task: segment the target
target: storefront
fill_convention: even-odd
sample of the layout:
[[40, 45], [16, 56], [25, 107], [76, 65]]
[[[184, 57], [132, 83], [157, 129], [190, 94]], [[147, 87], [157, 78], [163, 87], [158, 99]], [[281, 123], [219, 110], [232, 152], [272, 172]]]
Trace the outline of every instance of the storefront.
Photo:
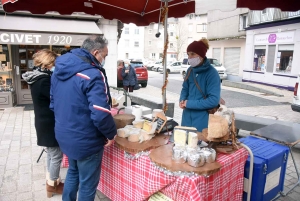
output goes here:
[[296, 81], [297, 75], [300, 71], [300, 57], [295, 56], [300, 54], [300, 23], [296, 23], [294, 24], [287, 24], [279, 26], [248, 30], [247, 33], [245, 63], [243, 73], [243, 81], [248, 81], [266, 84], [289, 89], [289, 90], [293, 90]]
[[19, 105], [32, 103], [30, 87], [22, 78], [22, 74], [27, 71], [31, 71], [33, 67], [33, 62], [32, 58], [33, 54], [42, 49], [49, 49], [60, 55], [62, 51], [80, 47], [87, 36], [91, 34], [102, 34], [97, 24], [93, 21], [72, 20], [60, 19], [35, 18], [31, 17], [7, 16], [0, 16], [0, 108], [9, 107], [19, 104]]

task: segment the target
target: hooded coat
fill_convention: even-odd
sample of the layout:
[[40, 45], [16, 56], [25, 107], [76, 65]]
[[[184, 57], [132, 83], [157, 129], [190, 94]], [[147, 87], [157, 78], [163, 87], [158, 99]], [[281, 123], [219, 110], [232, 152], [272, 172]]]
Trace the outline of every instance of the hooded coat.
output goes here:
[[49, 109], [50, 101], [50, 97], [51, 75], [53, 73], [48, 70], [41, 71], [40, 69], [35, 67], [33, 71], [28, 71], [22, 75], [23, 79], [30, 85], [31, 94], [33, 102], [34, 107], [35, 121], [35, 125], [37, 136], [37, 146], [53, 147], [57, 147], [58, 143], [55, 138], [54, 127], [55, 123], [53, 111]]
[[[209, 115], [207, 110], [215, 107], [219, 104], [221, 89], [220, 77], [216, 69], [212, 66], [207, 58], [205, 58], [203, 64], [195, 67], [190, 67], [187, 72], [191, 71], [188, 79], [183, 82], [180, 97], [180, 101], [187, 100], [186, 108], [183, 110], [182, 119], [182, 126], [195, 127], [201, 133], [203, 129], [208, 127], [208, 119]], [[200, 87], [202, 91], [206, 96], [205, 100], [203, 96], [197, 87], [195, 81], [197, 82]]]
[[126, 68], [124, 67], [123, 67], [121, 75], [122, 75], [123, 81], [123, 86], [135, 86], [137, 83], [137, 78], [135, 70], [131, 65], [128, 66], [129, 72], [127, 73], [125, 73]]
[[62, 151], [70, 158], [76, 160], [80, 160], [97, 153], [102, 149], [108, 139], [112, 140], [117, 132], [116, 127], [111, 112], [111, 99], [108, 85], [104, 69], [99, 64], [96, 58], [85, 49], [78, 48], [57, 58], [55, 65], [55, 70], [52, 76], [51, 85], [51, 103], [50, 107], [54, 110], [55, 118], [55, 130], [56, 138]]

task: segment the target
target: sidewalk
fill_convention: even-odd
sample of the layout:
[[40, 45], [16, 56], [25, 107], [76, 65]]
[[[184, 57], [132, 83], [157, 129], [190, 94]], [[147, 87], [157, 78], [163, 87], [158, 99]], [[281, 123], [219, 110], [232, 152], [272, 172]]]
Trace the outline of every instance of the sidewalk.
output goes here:
[[[3, 110], [0, 109], [0, 197], [0, 201], [33, 201], [61, 200], [61, 196], [56, 195], [50, 199], [46, 198], [45, 183], [46, 161], [46, 154], [44, 153], [38, 163], [36, 162], [43, 148], [36, 146], [36, 136], [34, 124], [34, 115], [33, 111], [23, 111], [23, 107], [16, 107]], [[277, 106], [269, 106], [241, 108], [234, 108], [234, 112], [249, 115], [276, 116], [280, 119], [300, 123], [300, 114], [292, 111], [289, 105], [281, 105]], [[241, 92], [272, 99], [278, 102], [291, 102], [292, 92], [286, 91], [281, 91], [285, 97], [264, 96], [257, 92], [252, 92], [234, 88], [227, 87], [223, 89], [236, 91], [241, 90]], [[175, 111], [174, 118], [179, 124], [181, 121], [181, 115], [182, 111], [178, 106], [179, 95], [173, 93], [167, 92], [167, 100], [175, 103]], [[287, 174], [285, 180], [285, 188], [290, 187], [297, 179], [295, 170], [289, 156]], [[157, 97], [161, 97], [161, 89], [149, 86], [133, 93], [151, 94]], [[300, 186], [297, 186], [287, 197], [278, 199], [283, 200], [294, 201], [299, 200], [300, 194]], [[99, 201], [108, 201], [108, 199], [97, 190], [97, 195], [95, 200]], [[300, 167], [300, 152], [296, 150], [295, 158], [296, 158], [298, 167]], [[64, 181], [67, 169], [62, 167], [61, 172], [62, 181]], [[243, 132], [244, 135], [248, 135], [248, 132]]]

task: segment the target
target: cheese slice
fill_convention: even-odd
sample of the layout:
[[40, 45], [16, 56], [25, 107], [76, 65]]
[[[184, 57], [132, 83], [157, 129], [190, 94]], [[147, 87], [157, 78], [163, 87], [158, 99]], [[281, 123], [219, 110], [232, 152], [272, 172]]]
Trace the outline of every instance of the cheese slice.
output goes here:
[[185, 146], [186, 144], [187, 136], [187, 132], [184, 130], [177, 129], [175, 130], [174, 131], [174, 142], [176, 146]]
[[193, 148], [197, 148], [198, 141], [198, 137], [197, 133], [193, 132], [189, 132], [188, 135], [188, 147]]
[[133, 142], [138, 142], [140, 137], [140, 134], [138, 133], [134, 133], [136, 134], [130, 134], [128, 137], [128, 141]]
[[119, 128], [121, 129], [117, 129], [117, 134], [119, 137], [126, 138], [128, 135], [128, 130], [124, 128]]
[[144, 131], [150, 132], [152, 129], [152, 125], [153, 127], [152, 122], [145, 121], [143, 124], [143, 130], [146, 130]]

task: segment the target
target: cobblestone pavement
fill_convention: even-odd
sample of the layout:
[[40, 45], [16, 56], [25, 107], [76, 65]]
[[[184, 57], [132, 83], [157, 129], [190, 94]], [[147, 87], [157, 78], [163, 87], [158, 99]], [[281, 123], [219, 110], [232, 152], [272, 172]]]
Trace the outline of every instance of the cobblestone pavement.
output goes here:
[[[34, 125], [34, 115], [33, 111], [24, 111], [22, 107], [16, 107], [0, 110], [0, 201], [29, 201], [34, 200], [38, 201], [49, 200], [61, 200], [61, 196], [56, 195], [49, 199], [46, 197], [45, 184], [46, 154], [43, 154], [39, 163], [36, 162], [43, 148], [36, 146], [36, 135]], [[246, 108], [234, 108], [234, 112], [254, 116], [256, 115], [288, 121], [300, 123], [300, 114], [292, 111], [289, 105], [280, 105], [278, 106], [248, 107]], [[269, 96], [265, 96], [257, 92], [252, 92], [234, 88], [226, 87], [223, 89], [237, 91], [250, 94], [279, 102], [291, 102], [292, 98], [292, 92], [271, 88], [277, 90], [285, 96], [283, 97]], [[289, 156], [287, 172], [285, 179], [285, 189], [291, 187], [297, 180], [295, 169]], [[178, 106], [179, 95], [167, 92], [167, 100], [175, 103], [175, 109], [174, 120], [180, 123], [182, 110]], [[149, 86], [134, 92], [135, 93], [149, 94], [157, 97], [161, 97], [161, 89]], [[297, 201], [300, 197], [300, 187], [298, 186], [287, 196], [278, 200]], [[97, 191], [96, 201], [104, 201], [108, 200], [101, 192]], [[295, 148], [295, 157], [299, 168], [300, 166], [300, 151]], [[62, 167], [61, 172], [62, 181], [64, 181], [67, 169]], [[247, 135], [250, 133], [243, 130], [242, 135]]]

